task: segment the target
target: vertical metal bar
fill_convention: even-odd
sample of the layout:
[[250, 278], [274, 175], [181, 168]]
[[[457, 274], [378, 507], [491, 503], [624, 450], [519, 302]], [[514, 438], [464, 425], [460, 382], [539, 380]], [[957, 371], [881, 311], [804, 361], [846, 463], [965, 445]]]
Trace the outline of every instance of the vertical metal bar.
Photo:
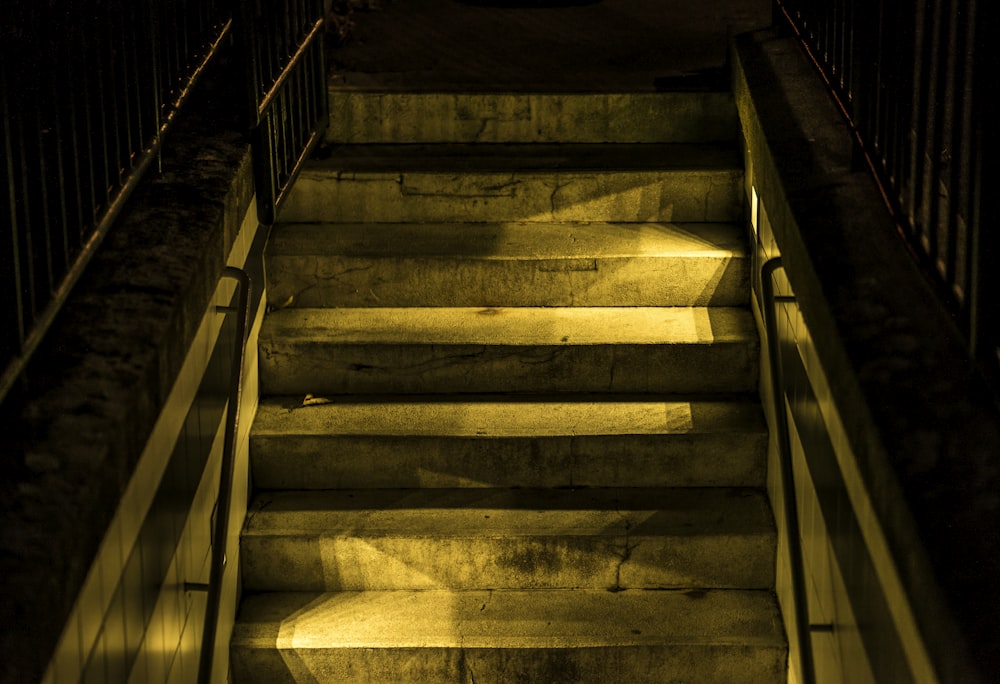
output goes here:
[[93, 15], [88, 13], [85, 26], [81, 29], [80, 44], [80, 54], [81, 64], [80, 73], [82, 90], [81, 97], [84, 103], [83, 130], [81, 131], [85, 147], [84, 156], [87, 165], [86, 188], [85, 222], [80, 227], [80, 242], [84, 241], [89, 230], [97, 221], [97, 215], [104, 202], [102, 198], [105, 186], [106, 174], [103, 162], [104, 139], [103, 112], [101, 102], [100, 69], [96, 62], [97, 55], [93, 45], [93, 37], [96, 30]]
[[[8, 202], [9, 234], [5, 240], [9, 246], [9, 259], [8, 268], [0, 269], [0, 274], [8, 273], [11, 281], [9, 295], [13, 302], [13, 321], [4, 321], [4, 328], [8, 331], [3, 339], [4, 347], [11, 346], [11, 352], [16, 353], [21, 347], [25, 339], [25, 303], [23, 297], [24, 286], [22, 278], [20, 235], [21, 226], [18, 220], [17, 203], [18, 195], [15, 178], [13, 137], [16, 133], [13, 129], [21, 114], [20, 99], [17, 94], [19, 90], [10, 88], [8, 69], [14, 64], [15, 55], [9, 53], [0, 65], [0, 92], [13, 94], [10, 96], [0, 97], [0, 110], [3, 114], [3, 143]], [[7, 249], [0, 249], [0, 258], [7, 253]], [[4, 292], [3, 295], [5, 302], [9, 292]], [[11, 112], [11, 101], [14, 101], [14, 110]]]
[[[68, 212], [66, 231], [67, 246], [74, 252], [82, 241], [82, 233], [85, 223], [85, 182], [84, 177], [87, 172], [83, 167], [86, 162], [83, 158], [80, 136], [82, 114], [79, 107], [80, 99], [79, 87], [71, 87], [64, 95], [67, 107], [68, 145], [68, 170], [72, 185], [73, 203], [74, 211]], [[66, 31], [65, 68], [69, 82], [78, 86], [84, 83], [77, 60], [80, 49], [78, 41], [79, 31]], [[73, 11], [68, 16], [71, 21], [78, 21]]]
[[133, 145], [134, 133], [134, 123], [132, 119], [132, 110], [134, 99], [130, 70], [129, 52], [125, 18], [126, 10], [126, 2], [114, 7], [114, 17], [113, 30], [118, 34], [115, 38], [115, 64], [119, 82], [116, 91], [116, 108], [120, 111], [119, 118], [121, 125], [119, 135], [120, 139], [119, 178], [121, 183], [132, 168], [136, 150]]
[[889, 151], [888, 171], [893, 184], [895, 198], [901, 211], [904, 204], [904, 188], [906, 187], [908, 174], [907, 165], [909, 138], [908, 132], [912, 108], [913, 85], [910, 64], [913, 51], [914, 21], [913, 12], [903, 10], [903, 0], [891, 0], [890, 16], [894, 17], [897, 25], [896, 34], [891, 52], [893, 56], [893, 66], [891, 86], [889, 97], [890, 108], [886, 122], [889, 129], [891, 147]]
[[943, 24], [941, 45], [944, 50], [938, 53], [937, 60], [940, 64], [938, 104], [939, 111], [937, 136], [938, 144], [935, 150], [935, 181], [933, 187], [937, 201], [936, 210], [932, 216], [937, 235], [938, 254], [935, 265], [946, 286], [950, 286], [954, 276], [954, 232], [950, 224], [951, 212], [951, 189], [949, 185], [953, 160], [955, 61], [956, 20], [953, 0], [947, 0]]
[[106, 86], [107, 67], [100, 46], [105, 43], [104, 36], [104, 15], [96, 15], [89, 45], [93, 53], [94, 61], [91, 65], [95, 80], [96, 124], [93, 130], [98, 136], [91, 150], [99, 156], [98, 185], [95, 197], [95, 215], [103, 212], [110, 202], [111, 176], [112, 172], [109, 164], [108, 153], [110, 146]]
[[856, 0], [848, 0], [845, 7], [844, 44], [844, 49], [842, 83], [842, 88], [846, 96], [843, 101], [849, 108], [853, 99], [853, 89], [856, 70], [855, 65], [856, 47], [854, 38], [855, 34]]
[[164, 123], [163, 112], [164, 103], [163, 99], [164, 87], [164, 65], [162, 49], [162, 30], [163, 24], [161, 8], [163, 4], [152, 0], [146, 0], [146, 6], [148, 14], [150, 37], [150, 43], [148, 47], [148, 54], [151, 83], [150, 93], [152, 98], [150, 105], [150, 113], [152, 129], [149, 138], [156, 139]]
[[[63, 133], [63, 129], [67, 105], [66, 98], [61, 97], [60, 86], [64, 77], [56, 78], [57, 70], [54, 65], [66, 63], [66, 44], [64, 40], [48, 52], [47, 77], [45, 81], [45, 98], [51, 113], [50, 131], [48, 135], [49, 144], [47, 151], [51, 171], [50, 182], [55, 191], [50, 210], [54, 217], [50, 240], [53, 249], [50, 257], [51, 277], [53, 281], [59, 280], [68, 268], [70, 253], [68, 230], [68, 196], [65, 152], [66, 146]], [[58, 12], [51, 20], [58, 35], [64, 35], [66, 31], [62, 14]]]
[[968, 325], [968, 315], [966, 297], [968, 288], [966, 263], [968, 250], [967, 227], [965, 220], [966, 189], [965, 180], [969, 168], [968, 159], [968, 104], [971, 94], [968, 90], [968, 47], [970, 43], [970, 20], [968, 10], [969, 0], [955, 0], [953, 39], [950, 78], [952, 82], [951, 113], [952, 128], [950, 140], [951, 158], [950, 175], [947, 181], [949, 201], [947, 220], [951, 258], [949, 262], [950, 270], [949, 284], [953, 294], [963, 307], [963, 324]]
[[798, 515], [797, 500], [786, 410], [784, 383], [775, 308], [774, 275], [776, 271], [783, 268], [780, 257], [775, 257], [762, 264], [761, 279], [767, 350], [771, 378], [773, 410], [775, 421], [775, 439], [778, 446], [781, 486], [784, 497], [783, 513], [788, 545], [788, 555], [793, 597], [793, 625], [798, 639], [800, 668], [803, 684], [815, 684], [816, 678], [804, 564], [804, 554], [801, 543], [801, 530]]
[[21, 215], [23, 228], [21, 246], [22, 250], [23, 279], [22, 284], [27, 295], [24, 312], [26, 328], [31, 318], [38, 309], [36, 264], [33, 228], [33, 202], [29, 190], [36, 181], [28, 164], [28, 155], [25, 148], [26, 142], [32, 136], [25, 120], [30, 112], [36, 112], [36, 104], [28, 99], [30, 94], [27, 88], [22, 88], [22, 115], [15, 122], [18, 126], [16, 137], [18, 141], [16, 155], [19, 161], [18, 176], [20, 188]]
[[146, 38], [148, 25], [141, 21], [141, 4], [129, 1], [127, 16], [122, 22], [133, 30], [123, 30], [123, 53], [126, 64], [125, 73], [125, 83], [131, 86], [128, 104], [129, 136], [129, 167], [130, 170], [144, 149], [144, 129], [142, 117], [144, 98], [143, 80], [139, 67], [139, 46]]
[[52, 131], [51, 114], [51, 104], [45, 101], [44, 94], [48, 89], [49, 70], [46, 66], [48, 55], [39, 54], [38, 64], [41, 76], [31, 89], [34, 99], [34, 162], [32, 166], [36, 173], [36, 185], [32, 194], [37, 206], [38, 220], [28, 226], [34, 234], [36, 287], [39, 291], [35, 294], [40, 307], [54, 289], [53, 243], [52, 239], [54, 231], [51, 213], [51, 198], [49, 158], [50, 136]]
[[929, 169], [927, 181], [928, 221], [928, 231], [931, 238], [928, 248], [929, 263], [941, 276], [946, 278], [944, 265], [947, 249], [947, 236], [940, 224], [942, 213], [942, 187], [943, 165], [948, 161], [944, 155], [945, 149], [948, 95], [948, 68], [945, 53], [948, 43], [948, 35], [951, 23], [949, 15], [950, 4], [949, 0], [938, 0], [938, 20], [935, 26], [935, 32], [933, 58], [935, 65], [931, 104], [933, 123], [930, 130], [928, 155]]
[[228, 538], [234, 480], [235, 462], [239, 431], [239, 413], [242, 394], [242, 377], [247, 333], [250, 323], [250, 279], [246, 271], [229, 266], [225, 270], [225, 277], [236, 279], [238, 283], [237, 290], [235, 345], [230, 369], [223, 451], [211, 556], [210, 577], [197, 682], [207, 684], [211, 682], [224, 576], [227, 560]]
[[104, 33], [103, 48], [108, 77], [107, 102], [107, 110], [110, 115], [108, 122], [109, 127], [109, 137], [113, 145], [107, 154], [109, 163], [114, 166], [110, 170], [109, 199], [115, 196], [123, 181], [123, 160], [125, 156], [123, 149], [121, 98], [120, 83], [120, 67], [115, 51], [117, 44], [115, 33], [115, 15], [119, 8], [111, 4], [103, 15], [102, 22]]
[[991, 92], [995, 87], [996, 70], [1000, 67], [1000, 51], [996, 50], [994, 28], [1000, 16], [996, 3], [977, 3], [973, 27], [976, 38], [974, 42], [975, 115], [975, 163], [973, 173], [973, 206], [970, 262], [972, 266], [970, 304], [971, 317], [970, 328], [971, 352], [996, 373], [1000, 364], [1000, 315], [997, 311], [997, 294], [1000, 281], [996, 274], [996, 265], [1000, 259], [1000, 241], [997, 237], [997, 222], [1000, 218], [992, 186], [993, 181], [1000, 173], [1000, 164], [997, 157], [1000, 152], [1000, 137], [995, 126], [1000, 109]]
[[931, 4], [930, 12], [927, 16], [924, 50], [924, 85], [920, 121], [919, 125], [922, 131], [922, 146], [918, 151], [921, 165], [918, 219], [920, 242], [929, 258], [933, 261], [937, 255], [936, 238], [933, 222], [937, 207], [935, 198], [936, 188], [934, 181], [935, 169], [935, 152], [938, 148], [936, 135], [938, 114], [937, 103], [938, 79], [938, 67], [935, 60], [938, 53], [940, 16], [941, 12], [941, 0], [934, 0]]
[[974, 214], [973, 205], [973, 185], [975, 181], [974, 136], [974, 111], [975, 101], [974, 72], [975, 31], [977, 16], [976, 0], [966, 0], [965, 5], [965, 23], [963, 29], [962, 72], [961, 125], [962, 131], [960, 153], [960, 162], [955, 166], [958, 176], [956, 183], [959, 188], [958, 197], [954, 205], [959, 215], [959, 224], [962, 230], [961, 241], [962, 247], [959, 256], [960, 271], [959, 278], [966, 296], [966, 306], [968, 310], [970, 338], [975, 312], [971, 309], [968, 297], [973, 288], [972, 277], [974, 270], [972, 263], [971, 232], [983, 228], [972, 223]]
[[927, 15], [924, 1], [914, 2], [915, 8], [914, 20], [913, 81], [913, 108], [910, 120], [910, 140], [909, 153], [910, 183], [907, 204], [907, 209], [913, 243], [920, 244], [922, 237], [921, 232], [925, 226], [922, 220], [925, 136], [924, 117], [927, 105], [928, 44]]

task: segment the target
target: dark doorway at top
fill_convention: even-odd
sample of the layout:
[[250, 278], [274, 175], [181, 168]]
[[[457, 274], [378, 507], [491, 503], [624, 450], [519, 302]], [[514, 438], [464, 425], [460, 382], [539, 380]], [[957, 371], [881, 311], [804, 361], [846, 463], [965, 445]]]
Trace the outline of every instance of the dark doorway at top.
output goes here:
[[505, 8], [528, 9], [545, 9], [580, 6], [596, 4], [603, 0], [455, 0], [463, 4], [480, 7]]

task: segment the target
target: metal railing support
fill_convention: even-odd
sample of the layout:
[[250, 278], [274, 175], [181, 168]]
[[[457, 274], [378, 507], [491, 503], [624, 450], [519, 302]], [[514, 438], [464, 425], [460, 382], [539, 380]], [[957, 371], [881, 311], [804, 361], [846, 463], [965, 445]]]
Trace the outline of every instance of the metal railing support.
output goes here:
[[789, 560], [793, 598], [793, 625], [798, 641], [798, 656], [803, 684], [816, 684], [815, 671], [807, 593], [806, 588], [804, 562], [797, 506], [797, 500], [786, 410], [784, 403], [784, 385], [775, 311], [774, 272], [783, 268], [781, 257], [773, 257], [764, 263], [761, 269], [761, 279], [763, 303], [761, 307], [764, 320], [769, 363], [775, 425], [775, 436], [779, 452], [780, 476]]
[[225, 569], [227, 564], [228, 531], [234, 479], [234, 470], [239, 431], [239, 411], [242, 394], [243, 372], [247, 333], [250, 319], [250, 297], [251, 279], [244, 270], [233, 267], [226, 267], [223, 277], [237, 280], [237, 304], [233, 312], [237, 314], [235, 341], [230, 377], [221, 470], [211, 554], [210, 578], [206, 589], [208, 595], [199, 665], [198, 684], [209, 684], [211, 681]]

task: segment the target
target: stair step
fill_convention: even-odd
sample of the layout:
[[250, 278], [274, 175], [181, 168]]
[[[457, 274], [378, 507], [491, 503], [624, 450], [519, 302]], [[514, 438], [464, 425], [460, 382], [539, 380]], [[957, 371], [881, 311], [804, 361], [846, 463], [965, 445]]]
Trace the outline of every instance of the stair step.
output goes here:
[[306, 307], [411, 306], [665, 306], [746, 305], [749, 289], [747, 246], [740, 225], [730, 223], [548, 224], [516, 223], [428, 224], [278, 224], [271, 234], [268, 251], [268, 295], [270, 304]]
[[251, 435], [250, 454], [255, 486], [266, 489], [435, 487], [700, 486], [764, 486], [766, 431], [758, 402], [743, 398], [718, 401], [695, 399], [665, 401], [623, 397], [595, 401], [593, 397], [528, 400], [489, 396], [483, 397], [354, 400], [314, 398], [305, 406], [301, 396], [262, 399]]
[[786, 651], [777, 605], [771, 592], [720, 590], [674, 591], [430, 591], [306, 593], [276, 593], [245, 597], [232, 640], [234, 682], [278, 684], [308, 681], [425, 683], [430, 682], [510, 682], [583, 683], [630, 682], [635, 684], [695, 681], [704, 684], [784, 682]]
[[756, 389], [758, 342], [752, 316], [744, 309], [723, 307], [415, 308], [289, 309], [271, 312], [264, 322], [260, 337], [262, 387], [267, 394], [547, 392], [634, 392], [645, 393], [748, 392]]
[[538, 222], [593, 221], [626, 222], [728, 222], [738, 220], [742, 210], [742, 160], [735, 146], [706, 144], [568, 145], [346, 145], [333, 147], [327, 159], [312, 162], [305, 168], [291, 191], [280, 217], [283, 222], [487, 222], [510, 221]]
[[326, 135], [327, 142], [356, 143], [677, 143], [736, 141], [738, 133], [738, 120], [731, 92], [706, 90], [686, 92], [391, 92], [338, 87], [330, 91], [330, 123]]
[[770, 588], [774, 582], [775, 533], [766, 496], [758, 490], [725, 488], [463, 489], [343, 490], [267, 492], [258, 496], [249, 512], [242, 539], [242, 584], [248, 590], [313, 591], [423, 589], [556, 589], [585, 588], [615, 590], [639, 588]]

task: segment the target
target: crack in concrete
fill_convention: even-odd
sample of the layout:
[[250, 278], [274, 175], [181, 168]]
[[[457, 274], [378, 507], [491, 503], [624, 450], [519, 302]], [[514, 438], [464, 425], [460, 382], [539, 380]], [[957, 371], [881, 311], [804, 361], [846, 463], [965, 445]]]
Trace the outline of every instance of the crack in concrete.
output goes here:
[[[499, 193], [511, 189], [511, 192], [505, 196], [513, 197], [515, 193], [513, 189], [522, 184], [521, 180], [513, 177], [508, 181], [493, 185], [487, 185], [483, 186], [483, 190], [489, 191], [493, 193]], [[496, 196], [495, 195], [476, 195], [479, 196]]]
[[[362, 363], [350, 363], [350, 370], [369, 372], [395, 372], [409, 374], [419, 374], [444, 368], [450, 365], [464, 364], [468, 362], [475, 362], [485, 358], [489, 361], [501, 361], [513, 358], [519, 359], [526, 365], [536, 365], [549, 363], [557, 352], [545, 349], [540, 350], [537, 358], [525, 358], [525, 350], [519, 349], [512, 350], [505, 354], [494, 354], [495, 348], [484, 348], [477, 351], [433, 358], [414, 364], [389, 367]], [[433, 345], [430, 353], [435, 352]]]
[[456, 199], [488, 199], [505, 198], [512, 199], [516, 197], [516, 187], [524, 182], [520, 179], [512, 177], [509, 180], [491, 185], [483, 185], [465, 192], [451, 190], [443, 188], [439, 190], [423, 190], [402, 184], [400, 190], [401, 196], [416, 197], [426, 197]]
[[292, 298], [295, 300], [300, 300], [303, 294], [317, 288], [323, 286], [327, 286], [331, 283], [342, 286], [356, 295], [359, 291], [358, 287], [354, 284], [350, 282], [346, 282], [342, 279], [351, 274], [371, 271], [375, 267], [370, 262], [368, 265], [346, 268], [328, 275], [322, 275], [318, 273], [313, 273], [313, 277], [317, 282], [312, 283], [305, 286], [296, 291]]
[[494, 121], [496, 120], [489, 117], [484, 117], [480, 119], [480, 126], [478, 130], [475, 135], [475, 142], [481, 142], [481, 139], [485, 132], [490, 121]]
[[576, 428], [574, 425], [571, 429], [572, 435], [569, 442], [569, 447], [570, 457], [569, 461], [568, 486], [572, 488], [575, 486], [575, 472], [577, 464], [577, 460], [579, 455], [578, 448], [578, 442], [576, 434]]
[[550, 203], [550, 216], [554, 219], [557, 214], [557, 196], [560, 191], [572, 184], [572, 181], [562, 181], [557, 175], [555, 178], [555, 184], [550, 195], [549, 201]]
[[624, 525], [624, 534], [623, 545], [619, 552], [619, 560], [615, 569], [615, 577], [614, 584], [607, 590], [613, 594], [626, 590], [621, 584], [621, 573], [624, 566], [631, 558], [633, 552], [639, 545], [639, 543], [631, 543], [631, 536], [632, 522], [623, 512], [617, 511], [622, 517]]
[[267, 497], [259, 497], [255, 506], [247, 510], [246, 519], [244, 524], [244, 528], [249, 529], [253, 527], [253, 523], [256, 517], [261, 514], [274, 503], [273, 498]]
[[710, 177], [708, 190], [704, 194], [704, 200], [702, 220], [708, 221], [711, 199], [715, 186], [715, 180]]

